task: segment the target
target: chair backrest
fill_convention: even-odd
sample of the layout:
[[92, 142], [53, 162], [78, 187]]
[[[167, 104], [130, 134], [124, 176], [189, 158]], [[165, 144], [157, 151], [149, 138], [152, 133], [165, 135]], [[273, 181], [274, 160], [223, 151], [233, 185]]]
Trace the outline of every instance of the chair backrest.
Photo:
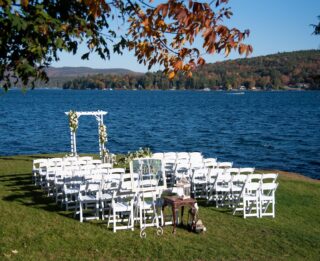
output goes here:
[[245, 189], [248, 194], [248, 192], [251, 193], [255, 193], [259, 191], [260, 189], [261, 183], [259, 182], [246, 182], [245, 185]]
[[232, 177], [234, 177], [228, 173], [218, 172], [217, 176], [216, 177], [216, 182], [230, 182], [232, 181]]
[[122, 175], [125, 173], [125, 169], [123, 168], [114, 168], [110, 169], [110, 174], [114, 174], [115, 176], [115, 174]]
[[161, 161], [163, 161], [163, 166], [164, 164], [165, 168], [170, 168], [170, 169], [175, 166], [176, 162], [176, 159], [169, 158], [165, 158]]
[[243, 174], [239, 174], [237, 175], [233, 175], [232, 177], [232, 181], [234, 184], [245, 183], [246, 183], [246, 182], [248, 179], [248, 175]]
[[278, 174], [276, 173], [265, 173], [267, 174], [262, 174], [262, 182], [265, 183], [275, 183], [278, 177]]
[[251, 183], [261, 183], [262, 179], [262, 174], [248, 174], [248, 182]]
[[110, 169], [114, 166], [110, 163], [103, 163], [95, 166], [97, 167], [95, 168], [100, 169]]
[[255, 168], [249, 167], [241, 167], [243, 168], [239, 168], [239, 174], [253, 174], [255, 170]]
[[58, 163], [63, 161], [63, 159], [61, 158], [49, 158], [48, 161]]
[[87, 162], [93, 160], [93, 157], [89, 156], [83, 156], [78, 158], [80, 159], [78, 160], [87, 161]]
[[64, 157], [62, 160], [63, 162], [67, 162], [74, 163], [78, 161], [78, 157], [77, 156], [73, 157], [74, 156], [70, 157]]
[[190, 164], [188, 163], [179, 163], [181, 164], [177, 164], [175, 170], [175, 175], [181, 174], [179, 175], [189, 176], [190, 172]]
[[164, 158], [164, 154], [159, 152], [160, 153], [153, 153], [152, 156], [153, 159], [163, 159]]
[[120, 189], [121, 180], [119, 179], [115, 179], [110, 176], [112, 175], [110, 175], [106, 178], [108, 179], [103, 179], [102, 183], [101, 184], [101, 188], [104, 192], [105, 191], [113, 193], [113, 191], [119, 191]]
[[268, 195], [268, 196], [275, 192], [278, 186], [278, 183], [262, 183], [260, 187], [260, 188], [262, 195]]
[[217, 166], [217, 163], [216, 158], [204, 158], [203, 160], [204, 166], [209, 168], [213, 168]]
[[189, 153], [190, 159], [195, 158], [199, 158], [203, 159], [203, 157], [201, 153], [202, 152], [191, 152]]
[[120, 186], [121, 191], [131, 191], [133, 190], [134, 182], [132, 179], [133, 175], [130, 174], [132, 173], [125, 173], [121, 175], [121, 179]]
[[190, 160], [189, 162], [189, 159], [185, 158], [177, 158], [175, 163], [176, 165], [179, 164], [189, 164]]
[[109, 173], [106, 178], [105, 176], [104, 178], [109, 181], [113, 180], [114, 181], [118, 181], [120, 184], [122, 176], [125, 174], [125, 169], [123, 168], [113, 168], [109, 170]]
[[224, 173], [224, 169], [213, 168], [209, 168], [208, 173], [208, 178], [210, 182], [211, 180], [216, 178], [218, 175], [222, 175]]
[[236, 175], [241, 174], [239, 172], [239, 168], [228, 168], [227, 170], [226, 168], [226, 173], [230, 174], [231, 175]]
[[177, 152], [176, 155], [177, 162], [179, 160], [181, 160], [183, 159], [189, 161], [190, 158], [189, 153], [185, 152]]
[[97, 165], [102, 164], [102, 161], [98, 159], [94, 159], [96, 160], [92, 160], [91, 163], [92, 164]]
[[206, 167], [202, 168], [196, 169], [193, 171], [192, 177], [192, 180], [200, 179], [202, 180], [206, 180], [208, 175], [208, 170], [209, 172], [208, 168], [204, 168]]
[[232, 162], [218, 162], [218, 166], [216, 167], [225, 169], [228, 168], [232, 168], [233, 164]]
[[165, 152], [164, 155], [164, 159], [174, 159], [174, 161], [177, 157], [176, 152]]
[[101, 186], [100, 182], [88, 182], [87, 181], [86, 186], [87, 184], [86, 191], [90, 193], [95, 193], [99, 191], [101, 187]]
[[62, 169], [66, 171], [79, 171], [80, 169], [81, 168], [77, 165], [68, 165], [70, 166], [66, 165], [68, 166], [63, 166]]
[[34, 160], [33, 161], [33, 170], [38, 169], [39, 169], [39, 168], [41, 164], [44, 165], [45, 165], [45, 162], [46, 164], [48, 160], [46, 159], [36, 159]]
[[92, 170], [96, 168], [96, 166], [92, 164], [86, 164], [84, 165], [80, 165], [79, 168], [81, 170]]

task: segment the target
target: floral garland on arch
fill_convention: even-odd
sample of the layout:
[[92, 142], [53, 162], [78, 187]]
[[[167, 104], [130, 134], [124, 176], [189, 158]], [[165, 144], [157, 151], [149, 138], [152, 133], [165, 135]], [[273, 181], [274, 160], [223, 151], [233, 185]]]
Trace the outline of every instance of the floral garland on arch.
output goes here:
[[100, 124], [99, 127], [99, 138], [100, 144], [105, 144], [107, 141], [107, 137], [106, 126], [104, 124]]
[[69, 118], [69, 124], [70, 130], [74, 133], [75, 133], [78, 127], [78, 116], [76, 112], [71, 110], [70, 110], [68, 114]]

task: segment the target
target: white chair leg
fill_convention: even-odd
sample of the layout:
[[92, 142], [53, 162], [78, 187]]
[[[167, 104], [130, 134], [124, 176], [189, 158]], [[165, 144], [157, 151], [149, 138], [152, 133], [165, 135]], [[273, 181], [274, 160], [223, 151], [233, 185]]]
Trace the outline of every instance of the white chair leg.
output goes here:
[[83, 211], [82, 204], [80, 201], [79, 206], [79, 213], [80, 217], [79, 215], [80, 221], [81, 222], [83, 222]]
[[113, 232], [116, 233], [116, 213], [117, 212], [113, 211]]
[[133, 206], [132, 204], [131, 209], [130, 217], [131, 221], [131, 226], [132, 226], [131, 230], [134, 231], [134, 217], [133, 212], [134, 214], [133, 210], [134, 212]]

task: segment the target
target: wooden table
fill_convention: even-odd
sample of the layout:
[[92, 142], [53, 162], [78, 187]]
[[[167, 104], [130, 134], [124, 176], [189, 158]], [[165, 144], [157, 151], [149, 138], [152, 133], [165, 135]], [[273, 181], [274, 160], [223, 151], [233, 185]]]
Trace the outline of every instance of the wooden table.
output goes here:
[[173, 221], [173, 232], [171, 233], [175, 234], [176, 232], [176, 210], [178, 210], [181, 206], [181, 224], [183, 224], [183, 220], [184, 208], [185, 206], [189, 206], [191, 208], [195, 208], [195, 206], [196, 200], [192, 198], [183, 199], [177, 196], [165, 196], [162, 208], [163, 211], [163, 213], [166, 206], [170, 206], [172, 207]]

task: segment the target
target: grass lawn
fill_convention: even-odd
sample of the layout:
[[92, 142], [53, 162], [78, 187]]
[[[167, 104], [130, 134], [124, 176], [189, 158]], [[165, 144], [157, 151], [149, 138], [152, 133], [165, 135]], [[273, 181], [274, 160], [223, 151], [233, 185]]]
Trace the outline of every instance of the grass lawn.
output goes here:
[[72, 218], [72, 213], [64, 211], [38, 189], [31, 184], [32, 159], [45, 156], [16, 156], [14, 157], [0, 157], [0, 260], [14, 259], [19, 260], [136, 260], [240, 260], [320, 260], [320, 182], [293, 174], [281, 173], [279, 180], [280, 184], [276, 193], [276, 218], [250, 219], [235, 216], [225, 209], [217, 209], [213, 206], [200, 205], [200, 217], [207, 228], [207, 232], [202, 234], [189, 233], [185, 228], [178, 228], [176, 236], [172, 235], [172, 226], [165, 227], [163, 236], [158, 237], [154, 228], [147, 228], [147, 239], [140, 239], [138, 227], [135, 231], [120, 231], [115, 234], [107, 228], [106, 222], [88, 222], [82, 223]]

